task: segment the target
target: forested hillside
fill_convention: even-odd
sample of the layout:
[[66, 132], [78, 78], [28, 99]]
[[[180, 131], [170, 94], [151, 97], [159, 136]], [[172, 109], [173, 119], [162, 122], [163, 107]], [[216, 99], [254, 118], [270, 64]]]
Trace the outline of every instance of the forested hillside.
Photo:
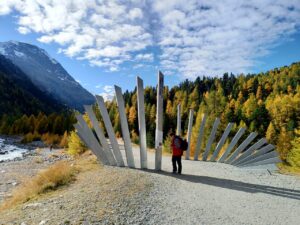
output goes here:
[[56, 101], [53, 97], [37, 88], [23, 72], [9, 60], [0, 55], [0, 134], [21, 135], [25, 135], [24, 141], [29, 142], [34, 140], [38, 140], [42, 138], [47, 141], [59, 143], [65, 131], [68, 131], [72, 129], [72, 123], [74, 123], [73, 114], [67, 107]]
[[36, 113], [40, 111], [47, 113], [56, 111], [60, 111], [66, 108], [66, 107], [60, 104], [50, 96], [43, 92], [38, 89], [24, 74], [18, 67], [11, 63], [11, 61], [0, 55], [0, 115], [7, 114], [16, 116], [20, 116], [24, 114], [29, 114]]
[[[292, 149], [296, 149], [297, 130], [300, 130], [300, 63], [294, 63], [294, 64], [269, 71], [265, 73], [244, 75], [235, 76], [231, 74], [224, 74], [222, 78], [199, 77], [194, 81], [185, 81], [171, 88], [165, 87], [164, 92], [164, 136], [166, 144], [169, 140], [168, 134], [172, 131], [176, 131], [176, 115], [177, 105], [180, 103], [182, 107], [182, 123], [183, 131], [182, 135], [186, 136], [188, 121], [188, 114], [189, 108], [194, 108], [194, 121], [191, 147], [193, 154], [203, 112], [208, 115], [208, 119], [202, 149], [209, 134], [210, 128], [215, 118], [220, 116], [221, 124], [218, 129], [216, 140], [220, 138], [226, 126], [230, 121], [236, 124], [231, 134], [231, 138], [240, 127], [247, 127], [247, 131], [244, 135], [244, 139], [251, 131], [257, 131], [260, 137], [266, 137], [269, 142], [276, 145], [282, 159], [286, 160]], [[156, 98], [156, 87], [145, 87], [145, 105], [148, 147], [153, 147], [155, 136]], [[130, 130], [133, 140], [138, 142], [137, 99], [136, 90], [129, 92], [127, 91], [124, 95]], [[107, 104], [109, 108], [109, 113], [114, 125], [114, 128], [118, 135], [121, 131], [116, 102], [113, 101]]]

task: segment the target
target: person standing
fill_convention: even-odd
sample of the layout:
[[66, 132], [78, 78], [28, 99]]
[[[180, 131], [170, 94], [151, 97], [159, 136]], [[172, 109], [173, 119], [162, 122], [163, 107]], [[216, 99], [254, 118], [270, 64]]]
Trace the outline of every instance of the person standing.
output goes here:
[[[172, 153], [172, 157], [173, 173], [179, 172], [177, 173], [180, 174], [181, 174], [182, 170], [182, 167], [181, 158], [183, 154], [183, 152], [181, 148], [181, 145], [182, 139], [178, 136], [173, 133], [171, 133], [171, 143]], [[177, 164], [178, 166], [178, 171], [177, 168]]]

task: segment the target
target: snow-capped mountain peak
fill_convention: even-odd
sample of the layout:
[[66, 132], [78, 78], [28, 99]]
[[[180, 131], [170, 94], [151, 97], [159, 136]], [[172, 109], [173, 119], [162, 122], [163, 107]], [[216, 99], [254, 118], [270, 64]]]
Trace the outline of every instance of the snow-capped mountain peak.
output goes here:
[[21, 42], [11, 41], [6, 42], [0, 42], [0, 54], [8, 59], [22, 70], [31, 80], [34, 84], [42, 90], [45, 90], [59, 100], [73, 108], [82, 109], [83, 104], [90, 104], [94, 102], [94, 97], [88, 92], [71, 76], [68, 73], [62, 66], [43, 49], [33, 45]]

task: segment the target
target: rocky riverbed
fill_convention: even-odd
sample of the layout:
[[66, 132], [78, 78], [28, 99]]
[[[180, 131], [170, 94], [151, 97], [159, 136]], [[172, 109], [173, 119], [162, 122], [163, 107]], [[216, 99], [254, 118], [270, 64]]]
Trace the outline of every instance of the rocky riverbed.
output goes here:
[[19, 157], [6, 161], [0, 163], [0, 203], [5, 197], [9, 197], [11, 190], [21, 183], [25, 180], [28, 179], [38, 173], [38, 171], [47, 167], [57, 161], [64, 159], [68, 159], [70, 157], [64, 153], [62, 149], [58, 149], [51, 151], [47, 148], [38, 148], [36, 149], [25, 150], [23, 154]]

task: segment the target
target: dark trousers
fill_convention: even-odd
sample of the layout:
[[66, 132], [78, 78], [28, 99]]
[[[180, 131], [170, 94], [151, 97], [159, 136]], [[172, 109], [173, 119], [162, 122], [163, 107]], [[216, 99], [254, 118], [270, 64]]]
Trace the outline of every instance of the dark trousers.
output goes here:
[[182, 169], [181, 158], [181, 156], [172, 156], [172, 162], [173, 168], [173, 172], [177, 172], [177, 165], [175, 164], [178, 164], [178, 173], [181, 173]]

